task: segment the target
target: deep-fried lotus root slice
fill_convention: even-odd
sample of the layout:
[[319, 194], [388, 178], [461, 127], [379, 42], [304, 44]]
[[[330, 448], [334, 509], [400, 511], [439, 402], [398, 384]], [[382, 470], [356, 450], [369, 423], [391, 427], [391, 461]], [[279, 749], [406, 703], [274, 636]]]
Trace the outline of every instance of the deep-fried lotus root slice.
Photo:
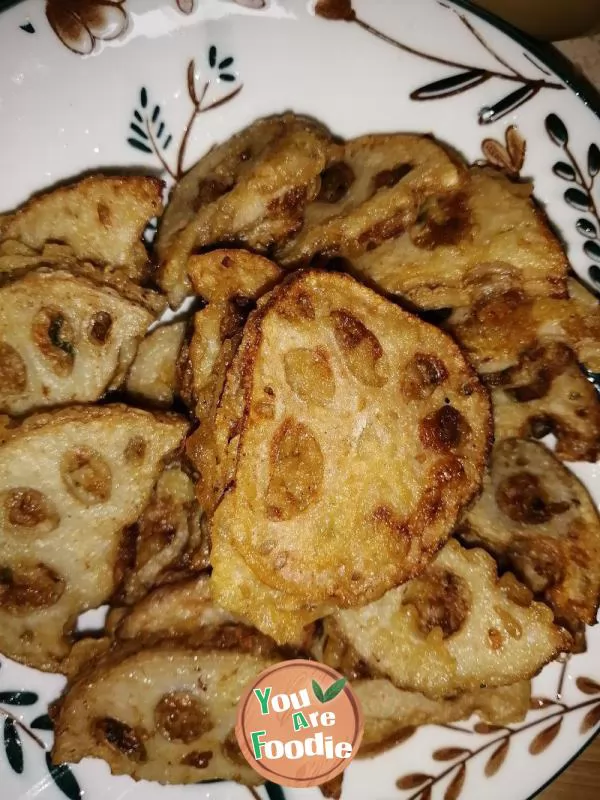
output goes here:
[[62, 271], [32, 272], [0, 289], [0, 410], [15, 415], [46, 406], [97, 401], [106, 391], [120, 387], [148, 326], [153, 320], [153, 315], [142, 306], [125, 299], [112, 289]]
[[334, 607], [323, 604], [305, 605], [297, 596], [273, 588], [260, 581], [236, 550], [225, 540], [221, 539], [212, 545], [211, 556], [212, 573], [210, 581], [211, 593], [214, 602], [220, 607], [229, 611], [249, 623], [273, 639], [280, 645], [304, 646], [311, 634], [310, 625], [316, 620], [333, 611]]
[[154, 586], [174, 579], [178, 572], [184, 571], [190, 558], [190, 550], [199, 544], [201, 539], [200, 522], [200, 511], [195, 498], [193, 481], [179, 463], [174, 463], [160, 475], [149, 503], [129, 532], [131, 547], [131, 562], [126, 569], [119, 597], [123, 602], [130, 604], [138, 600]]
[[455, 310], [447, 325], [468, 354], [471, 361], [480, 373], [498, 372], [519, 364], [522, 356], [540, 345], [557, 341], [569, 346], [576, 356], [578, 361], [592, 371], [600, 371], [600, 303], [576, 280], [571, 277], [568, 281], [569, 297], [564, 299], [545, 297], [529, 298], [518, 288], [495, 293], [483, 289], [483, 296], [469, 308]]
[[398, 689], [389, 681], [382, 679], [354, 681], [352, 686], [360, 702], [365, 722], [364, 734], [359, 753], [359, 757], [371, 757], [392, 747], [409, 736], [415, 727], [429, 724], [446, 725], [471, 717], [474, 713], [490, 725], [507, 725], [522, 721], [528, 712], [531, 693], [530, 681], [521, 681], [509, 686], [492, 689], [476, 689], [451, 699], [433, 700], [415, 692], [409, 692]]
[[215, 628], [234, 623], [240, 623], [239, 618], [214, 605], [211, 595], [208, 575], [204, 574], [169, 585], [156, 588], [128, 610], [119, 608], [109, 612], [107, 626], [113, 636], [121, 640], [136, 639], [142, 637], [169, 638], [175, 636], [189, 636], [195, 634], [202, 628]]
[[552, 611], [544, 604], [532, 601], [531, 593], [509, 573], [499, 579], [493, 559], [482, 549], [466, 550], [452, 539], [420, 577], [390, 591], [381, 599], [362, 608], [340, 611], [332, 618], [339, 637], [345, 640], [374, 672], [391, 680], [398, 688], [420, 692], [434, 699], [449, 697], [479, 688], [503, 686], [531, 678], [560, 652], [571, 647], [571, 638], [566, 631], [554, 624]]
[[431, 196], [444, 196], [460, 187], [464, 171], [457, 158], [430, 137], [404, 134], [378, 134], [365, 136], [349, 141], [341, 150], [337, 161], [329, 165], [322, 174], [319, 194], [306, 210], [303, 227], [294, 239], [277, 250], [277, 261], [285, 265], [307, 265], [317, 256], [329, 258], [339, 256], [349, 256], [369, 250], [404, 231], [416, 221], [421, 203]]
[[163, 182], [156, 178], [145, 176], [110, 176], [98, 174], [34, 197], [23, 206], [0, 220], [0, 254], [6, 243], [16, 240], [40, 252], [48, 242], [66, 245], [77, 259], [122, 272], [136, 282], [145, 277], [148, 258], [142, 239], [142, 234], [149, 220], [161, 214]]
[[68, 688], [62, 700], [55, 724], [55, 741], [52, 753], [54, 763], [77, 763], [87, 756], [101, 758], [108, 762], [113, 775], [126, 774], [137, 780], [149, 780], [167, 784], [187, 784], [216, 779], [232, 780], [249, 785], [261, 783], [262, 779], [249, 767], [238, 747], [234, 731], [238, 700], [252, 679], [277, 661], [277, 657], [246, 651], [187, 646], [179, 641], [166, 642], [146, 648], [123, 646], [97, 661], [88, 671], [84, 670]]
[[195, 315], [193, 332], [188, 355], [192, 377], [192, 389], [196, 402], [196, 415], [201, 421], [209, 410], [214, 395], [218, 393], [224, 379], [224, 374], [237, 348], [245, 319], [259, 297], [268, 289], [275, 285], [282, 275], [280, 268], [270, 260], [243, 250], [224, 249], [189, 258], [188, 272], [195, 293], [203, 297], [208, 304]]
[[126, 386], [127, 391], [134, 396], [156, 406], [167, 407], [172, 404], [178, 391], [177, 366], [180, 351], [183, 345], [187, 324], [184, 320], [159, 326], [145, 336], [140, 345], [127, 377]]
[[[297, 274], [261, 300], [257, 311], [249, 318], [230, 377], [241, 376], [241, 416], [231, 421], [224, 406], [214, 425], [232, 449], [237, 440], [232, 486], [213, 514], [211, 529], [213, 547], [221, 540], [231, 543], [261, 581], [274, 588], [296, 595], [304, 605], [324, 602], [353, 606], [381, 596], [385, 591], [419, 573], [449, 536], [459, 514], [480, 487], [490, 436], [490, 416], [488, 396], [454, 342], [440, 330], [423, 322], [342, 273], [310, 271]], [[222, 400], [229, 397], [227, 385]]]
[[386, 292], [403, 296], [422, 309], [469, 306], [490, 283], [521, 287], [527, 296], [565, 297], [568, 262], [562, 246], [543, 213], [531, 198], [532, 184], [517, 184], [490, 170], [472, 169], [469, 173], [469, 181], [461, 194], [435, 195], [421, 206], [417, 220], [410, 228], [372, 250], [351, 256], [351, 262], [358, 273]]
[[531, 437], [541, 438], [551, 432], [556, 436], [556, 456], [567, 461], [596, 461], [600, 452], [600, 398], [594, 387], [583, 374], [572, 353], [565, 345], [554, 343], [533, 350], [524, 355], [519, 365], [503, 372], [486, 376], [486, 380], [492, 389], [496, 441], [512, 437], [523, 438]]
[[190, 291], [190, 283], [186, 273], [187, 261], [193, 251], [218, 242], [236, 242], [245, 244], [255, 251], [263, 252], [276, 243], [284, 241], [300, 227], [306, 204], [316, 197], [321, 183], [319, 175], [328, 164], [333, 147], [330, 136], [324, 128], [305, 118], [288, 114], [259, 121], [208, 153], [176, 186], [160, 226], [157, 247], [161, 265], [160, 283], [172, 306], [177, 306]]
[[492, 457], [490, 473], [485, 482], [482, 496], [466, 516], [459, 529], [461, 538], [468, 543], [484, 547], [516, 574], [537, 595], [542, 597], [554, 611], [557, 619], [575, 632], [585, 624], [594, 625], [600, 599], [600, 520], [592, 499], [574, 474], [567, 470], [543, 444], [510, 438], [495, 445]]
[[179, 417], [154, 414], [118, 405], [94, 408], [76, 407], [28, 418], [21, 426], [13, 428], [0, 450], [0, 653], [37, 668], [56, 671], [69, 650], [71, 632], [80, 613], [105, 603], [116, 589], [116, 569], [119, 559], [123, 528], [135, 522], [146, 505], [165, 458], [180, 447], [188, 425]]

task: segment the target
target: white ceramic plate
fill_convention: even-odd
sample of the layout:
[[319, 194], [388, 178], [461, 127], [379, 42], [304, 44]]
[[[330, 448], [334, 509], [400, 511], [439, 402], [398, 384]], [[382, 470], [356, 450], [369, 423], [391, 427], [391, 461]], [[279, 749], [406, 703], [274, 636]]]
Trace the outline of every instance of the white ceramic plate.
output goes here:
[[[600, 153], [592, 144], [600, 139], [600, 122], [593, 109], [522, 41], [501, 31], [493, 22], [456, 5], [427, 0], [352, 0], [276, 0], [25, 0], [0, 15], [0, 209], [10, 209], [36, 190], [87, 170], [116, 167], [159, 173], [168, 179], [192, 164], [205, 151], [257, 117], [289, 109], [315, 116], [343, 136], [390, 130], [430, 132], [454, 145], [470, 160], [490, 158], [516, 170], [516, 155], [504, 146], [507, 127], [517, 125], [528, 146], [521, 174], [535, 178], [535, 193], [562, 234], [574, 269], [585, 279], [600, 286], [600, 191], [596, 185]], [[600, 721], [600, 629], [588, 631], [589, 650], [565, 664], [550, 664], [535, 681], [536, 706], [523, 725], [478, 732], [468, 722], [452, 728], [423, 727], [400, 746], [375, 760], [353, 762], [346, 776], [343, 800], [524, 800], [543, 788], [597, 732]], [[111, 776], [104, 762], [88, 760], [73, 768], [50, 769], [44, 752], [52, 744], [46, 705], [60, 692], [64, 679], [35, 672], [2, 658], [0, 673], [0, 794], [3, 800], [184, 800], [188, 798], [250, 798], [249, 789], [225, 783], [170, 788]], [[574, 468], [599, 501], [599, 467], [581, 464]], [[267, 786], [253, 796], [282, 798], [280, 787]], [[320, 797], [318, 790], [302, 790], [303, 797]], [[300, 795], [299, 790], [284, 790], [288, 800]]]

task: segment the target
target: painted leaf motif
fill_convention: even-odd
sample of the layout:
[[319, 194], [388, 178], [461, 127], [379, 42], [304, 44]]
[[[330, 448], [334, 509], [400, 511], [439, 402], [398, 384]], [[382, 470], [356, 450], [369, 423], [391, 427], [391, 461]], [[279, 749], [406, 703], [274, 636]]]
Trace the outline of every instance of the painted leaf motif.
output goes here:
[[522, 106], [535, 96], [539, 92], [539, 87], [524, 85], [510, 93], [498, 101], [493, 105], [482, 108], [479, 113], [478, 120], [480, 124], [490, 124], [497, 121]]
[[493, 752], [487, 762], [485, 768], [485, 774], [487, 777], [491, 777], [497, 773], [505, 761], [509, 748], [509, 738], [504, 738], [501, 743]]
[[8, 762], [15, 773], [22, 774], [24, 769], [23, 749], [22, 744], [16, 724], [13, 719], [6, 717], [4, 724], [4, 746]]
[[346, 678], [341, 678], [335, 681], [332, 685], [328, 687], [324, 694], [324, 702], [328, 702], [334, 699], [340, 694], [347, 682]]
[[127, 141], [131, 146], [140, 151], [145, 153], [152, 154], [152, 149], [142, 142], [132, 137], [128, 137]]
[[419, 800], [431, 800], [432, 795], [432, 791], [431, 787], [426, 787], [419, 795]]
[[553, 173], [559, 177], [565, 180], [570, 181], [574, 181], [576, 177], [575, 171], [571, 165], [565, 162], [560, 161], [555, 163], [552, 169]]
[[585, 218], [579, 218], [576, 223], [576, 227], [579, 233], [586, 237], [591, 239], [595, 239], [599, 236], [596, 228], [594, 224], [589, 220]]
[[498, 732], [503, 729], [501, 727], [483, 722], [478, 722], [474, 727], [474, 732], [481, 734], [486, 735]]
[[52, 731], [54, 728], [52, 720], [48, 714], [44, 714], [34, 719], [31, 724], [31, 728], [48, 731]]
[[142, 139], [144, 140], [148, 140], [148, 136], [144, 130], [139, 126], [135, 123], [131, 123], [130, 125], [130, 129], [135, 133]]
[[406, 790], [415, 789], [432, 780], [432, 776], [422, 773], [412, 773], [399, 778], [396, 782], [397, 789]]
[[56, 766], [52, 763], [50, 753], [46, 753], [46, 763], [50, 774], [55, 784], [65, 796], [71, 800], [81, 800], [82, 794], [80, 787], [72, 771], [68, 765], [64, 764]]
[[16, 706], [28, 706], [33, 705], [38, 702], [39, 697], [36, 693], [28, 691], [5, 691], [0, 693], [0, 704]]
[[590, 695], [600, 694], [600, 684], [593, 680], [587, 677], [581, 676], [577, 678], [576, 683], [578, 690], [585, 694]]
[[546, 130], [549, 136], [556, 145], [563, 146], [567, 145], [569, 140], [567, 128], [561, 118], [556, 114], [552, 113], [546, 117], [545, 124]]
[[320, 16], [326, 19], [335, 20], [344, 20], [349, 21], [355, 19], [355, 14], [350, 0], [317, 0], [314, 11], [316, 15]]
[[600, 150], [596, 144], [592, 143], [589, 147], [588, 152], [588, 172], [591, 177], [595, 177], [600, 171]]
[[219, 74], [219, 79], [224, 81], [227, 82], [233, 82], [236, 80], [236, 76], [232, 74], [228, 73], [223, 73]]
[[208, 58], [210, 67], [213, 68], [215, 67], [217, 59], [217, 50], [216, 48], [213, 44], [209, 49], [209, 54]]
[[147, 91], [145, 87], [141, 87], [143, 88], [140, 91], [140, 103], [142, 107], [142, 108], [146, 108], [148, 103], [148, 98]]
[[451, 761], [456, 759], [463, 755], [470, 753], [468, 749], [456, 747], [449, 747], [436, 750], [433, 754], [433, 759], [437, 761]]
[[597, 265], [593, 265], [589, 267], [588, 272], [590, 279], [595, 282], [600, 287], [600, 269]]
[[413, 91], [410, 95], [411, 99], [419, 101], [432, 100], [455, 95], [469, 90], [489, 80], [490, 75], [483, 70], [475, 69], [469, 70], [432, 82]]
[[579, 189], [572, 187], [567, 190], [564, 194], [564, 199], [569, 205], [578, 210], [587, 211], [591, 208], [591, 202], [589, 197], [586, 193]]
[[529, 746], [529, 752], [533, 755], [538, 755], [546, 750], [554, 740], [560, 731], [562, 724], [562, 718], [543, 730], [535, 736]]
[[194, 0], [176, 0], [178, 6], [182, 13], [187, 14], [191, 14], [194, 10]]
[[519, 173], [523, 167], [526, 153], [526, 142], [516, 125], [510, 125], [506, 132], [506, 141], [507, 149], [511, 159], [515, 172]]
[[493, 165], [498, 167], [511, 173], [515, 171], [510, 154], [506, 148], [501, 143], [494, 139], [488, 138], [483, 141], [481, 149], [487, 161]]
[[600, 246], [597, 242], [589, 241], [584, 244], [583, 249], [587, 256], [591, 258], [598, 263], [600, 263]]
[[585, 734], [591, 730], [600, 723], [600, 703], [588, 711], [581, 724], [580, 731], [583, 734]]
[[323, 703], [325, 702], [323, 690], [322, 689], [316, 680], [312, 679], [312, 688], [316, 698], [319, 702]]
[[256, 10], [264, 8], [266, 5], [266, 0], [233, 0], [236, 4], [244, 7], [254, 9]]
[[449, 785], [444, 795], [444, 800], [457, 800], [461, 793], [463, 788], [466, 776], [466, 768], [463, 763]]

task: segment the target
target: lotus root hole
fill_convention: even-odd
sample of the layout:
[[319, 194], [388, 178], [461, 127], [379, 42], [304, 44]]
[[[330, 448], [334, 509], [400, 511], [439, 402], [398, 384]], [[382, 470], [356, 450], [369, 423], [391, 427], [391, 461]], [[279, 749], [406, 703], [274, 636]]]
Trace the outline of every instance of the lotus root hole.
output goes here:
[[84, 505], [89, 506], [107, 501], [111, 495], [112, 487], [112, 475], [109, 465], [97, 452], [86, 446], [82, 446], [65, 452], [61, 461], [61, 475], [64, 485], [71, 496]]
[[163, 696], [155, 707], [154, 716], [156, 726], [160, 733], [170, 742], [181, 742], [187, 744], [199, 738], [213, 728], [213, 722], [207, 709], [198, 698], [188, 692], [173, 692]]
[[335, 381], [327, 353], [322, 348], [297, 348], [287, 352], [284, 357], [284, 365], [286, 381], [294, 393], [301, 399], [308, 403], [314, 403], [320, 406], [325, 406], [332, 400], [335, 393]]
[[467, 584], [461, 577], [448, 570], [435, 567], [431, 567], [426, 573], [408, 584], [402, 602], [413, 606], [416, 612], [417, 626], [425, 637], [435, 629], [440, 628], [444, 639], [456, 634], [467, 620], [471, 606], [471, 595]]

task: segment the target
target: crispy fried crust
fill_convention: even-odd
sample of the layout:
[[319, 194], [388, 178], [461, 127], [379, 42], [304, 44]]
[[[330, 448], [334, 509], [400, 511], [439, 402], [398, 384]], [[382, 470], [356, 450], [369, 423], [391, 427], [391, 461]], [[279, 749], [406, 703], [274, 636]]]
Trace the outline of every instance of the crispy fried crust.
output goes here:
[[478, 490], [490, 439], [489, 398], [453, 342], [445, 335], [362, 286], [347, 275], [314, 271], [298, 274], [266, 296], [246, 326], [242, 343], [229, 373], [215, 425], [220, 447], [216, 481], [210, 483], [210, 469], [201, 478], [219, 490], [232, 485], [213, 515], [211, 533], [214, 547], [220, 540], [232, 544], [260, 580], [275, 589], [294, 594], [304, 605], [324, 602], [350, 606], [373, 598], [422, 570], [447, 537], [461, 509]]
[[187, 323], [183, 321], [159, 326], [147, 334], [139, 346], [138, 351], [129, 371], [126, 382], [126, 389], [128, 393], [155, 406], [166, 407], [171, 406], [178, 391], [177, 363], [187, 329]]
[[192, 391], [196, 406], [196, 417], [200, 420], [206, 419], [216, 398], [220, 393], [225, 374], [239, 343], [244, 323], [259, 297], [278, 282], [283, 274], [280, 268], [270, 260], [243, 250], [221, 249], [199, 256], [192, 256], [188, 263], [188, 271], [195, 293], [201, 296], [208, 304], [195, 315], [193, 332], [188, 355], [192, 377]]
[[56, 765], [65, 762], [77, 763], [84, 757], [98, 757], [107, 761], [113, 774], [127, 774], [138, 780], [152, 780], [165, 784], [185, 784], [217, 779], [232, 780], [248, 785], [260, 784], [263, 780], [250, 768], [238, 748], [234, 732], [237, 702], [251, 679], [278, 660], [271, 656], [210, 647], [193, 647], [177, 641], [165, 642], [145, 648], [135, 644], [121, 647], [98, 660], [69, 686], [60, 706], [55, 723], [55, 741], [51, 757]]
[[11, 658], [44, 670], [59, 671], [70, 646], [70, 635], [78, 614], [106, 602], [116, 587], [116, 571], [123, 528], [134, 522], [146, 505], [165, 458], [180, 447], [188, 425], [180, 417], [155, 415], [123, 406], [106, 406], [96, 408], [72, 407], [63, 411], [35, 415], [9, 431], [0, 453], [0, 651]]
[[468, 513], [459, 529], [461, 538], [469, 544], [485, 547], [550, 606], [558, 619], [575, 633], [586, 624], [594, 624], [600, 600], [600, 521], [595, 505], [584, 487], [542, 444], [509, 438], [494, 447], [490, 473], [485, 482], [483, 495]]
[[163, 182], [156, 178], [141, 176], [109, 176], [98, 174], [34, 197], [23, 206], [0, 221], [0, 252], [12, 242], [17, 241], [39, 252], [49, 243], [65, 245], [77, 260], [86, 261], [123, 273], [136, 282], [146, 277], [148, 258], [141, 238], [148, 221], [161, 213]]
[[311, 632], [309, 627], [311, 623], [334, 610], [334, 606], [323, 604], [306, 604], [294, 595], [275, 589], [261, 581], [237, 552], [226, 540], [218, 540], [213, 546], [211, 552], [212, 572], [210, 582], [211, 596], [215, 603], [251, 624], [281, 645], [304, 646]]
[[128, 605], [140, 599], [152, 588], [166, 582], [171, 582], [184, 575], [195, 560], [195, 551], [202, 546], [202, 533], [200, 529], [200, 510], [195, 498], [193, 481], [178, 462], [174, 462], [160, 475], [150, 500], [140, 517], [128, 532], [130, 552], [123, 574], [122, 586], [119, 592], [119, 599]]
[[568, 278], [569, 297], [562, 299], [547, 297], [529, 298], [517, 287], [496, 293], [488, 287], [483, 288], [482, 295], [469, 309], [456, 309], [447, 324], [469, 356], [471, 361], [480, 373], [495, 373], [518, 365], [523, 355], [544, 344], [559, 342], [569, 347], [575, 354], [578, 361], [592, 371], [600, 371], [600, 305], [594, 296], [576, 279]]
[[433, 700], [419, 693], [402, 691], [385, 679], [354, 681], [352, 686], [360, 702], [365, 721], [364, 733], [358, 757], [372, 757], [394, 746], [416, 726], [431, 724], [444, 725], [468, 718], [475, 714], [491, 725], [507, 725], [522, 721], [528, 712], [531, 693], [530, 681], [522, 681], [509, 686], [492, 689], [476, 689], [451, 699]]
[[136, 353], [138, 345], [153, 317], [145, 308], [120, 296], [115, 290], [62, 271], [37, 271], [0, 289], [0, 410], [12, 414], [22, 414], [41, 407], [97, 401], [107, 390], [119, 388]]
[[321, 126], [303, 117], [288, 114], [258, 121], [228, 141], [212, 150], [191, 169], [175, 188], [159, 229], [157, 248], [160, 261], [160, 283], [172, 306], [177, 306], [190, 291], [190, 283], [186, 273], [187, 261], [193, 250], [221, 242], [239, 242], [258, 252], [264, 252], [275, 243], [284, 241], [300, 227], [305, 206], [319, 193], [320, 173], [327, 165], [335, 148], [327, 131]]
[[469, 179], [464, 189], [448, 197], [436, 195], [422, 205], [416, 223], [374, 249], [351, 255], [350, 260], [358, 274], [387, 292], [400, 295], [422, 309], [468, 306], [481, 294], [482, 288], [491, 284], [521, 287], [527, 296], [565, 297], [568, 262], [561, 244], [543, 213], [531, 199], [531, 184], [514, 184], [499, 173], [476, 168], [469, 170]]
[[277, 260], [284, 265], [307, 266], [316, 257], [345, 257], [350, 259], [394, 237], [415, 223], [421, 204], [429, 198], [446, 196], [459, 188], [463, 179], [463, 167], [441, 145], [429, 137], [404, 134], [380, 134], [364, 136], [346, 143], [340, 150], [339, 156], [322, 174], [319, 194], [306, 210], [304, 223], [296, 238], [277, 249]]
[[482, 687], [499, 687], [530, 678], [561, 651], [570, 648], [572, 641], [566, 631], [554, 624], [551, 610], [541, 603], [533, 602], [529, 591], [510, 574], [498, 579], [494, 560], [481, 549], [466, 550], [452, 539], [420, 577], [387, 593], [378, 601], [360, 609], [339, 611], [330, 621], [334, 635], [346, 641], [375, 673], [386, 677], [398, 687], [410, 691], [418, 691], [434, 699], [453, 696]]
[[531, 437], [540, 438], [552, 432], [557, 438], [556, 455], [564, 461], [596, 461], [600, 452], [600, 398], [594, 387], [581, 371], [571, 350], [561, 343], [552, 343], [524, 353], [519, 364], [500, 373], [493, 373], [486, 376], [486, 381], [492, 388], [495, 435], [497, 440], [515, 437], [519, 438]]

